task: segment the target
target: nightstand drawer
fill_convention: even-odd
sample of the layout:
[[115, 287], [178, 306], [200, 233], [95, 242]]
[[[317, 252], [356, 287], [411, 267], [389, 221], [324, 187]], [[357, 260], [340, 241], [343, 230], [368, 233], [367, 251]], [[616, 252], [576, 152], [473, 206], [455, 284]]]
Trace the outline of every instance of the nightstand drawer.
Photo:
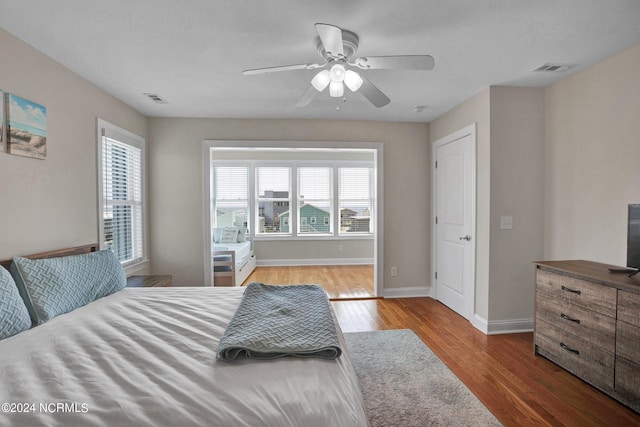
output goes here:
[[135, 275], [127, 278], [127, 287], [168, 287], [172, 286], [172, 275]]
[[613, 353], [615, 352], [616, 344], [616, 323], [615, 319], [564, 301], [549, 296], [538, 292], [536, 295], [536, 300], [537, 318], [555, 326], [571, 334], [585, 338], [591, 343]]
[[604, 286], [572, 277], [548, 271], [538, 268], [536, 277], [537, 289], [540, 292], [605, 315], [614, 318], [616, 318], [617, 289]]

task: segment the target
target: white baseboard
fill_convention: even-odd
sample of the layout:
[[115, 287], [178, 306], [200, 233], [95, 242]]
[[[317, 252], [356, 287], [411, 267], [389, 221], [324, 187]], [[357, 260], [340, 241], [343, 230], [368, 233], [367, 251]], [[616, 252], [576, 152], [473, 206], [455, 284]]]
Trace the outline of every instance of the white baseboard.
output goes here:
[[430, 287], [421, 286], [419, 287], [412, 287], [392, 288], [388, 288], [384, 289], [383, 294], [384, 298], [397, 298], [420, 297], [427, 297], [431, 296], [431, 291]]
[[374, 258], [337, 258], [333, 259], [329, 258], [323, 258], [321, 259], [288, 259], [258, 260], [256, 265], [259, 267], [264, 266], [293, 266], [336, 265], [374, 265]]
[[477, 329], [488, 335], [514, 333], [529, 332], [533, 331], [534, 321], [533, 319], [512, 319], [506, 320], [488, 321], [476, 314], [474, 317], [472, 324]]

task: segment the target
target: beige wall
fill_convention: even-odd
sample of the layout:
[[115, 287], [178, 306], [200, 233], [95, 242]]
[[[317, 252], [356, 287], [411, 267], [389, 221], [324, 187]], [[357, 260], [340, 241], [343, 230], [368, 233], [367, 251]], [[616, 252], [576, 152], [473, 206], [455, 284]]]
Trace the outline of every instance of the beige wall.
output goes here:
[[303, 264], [305, 260], [312, 260], [319, 263], [330, 263], [349, 264], [348, 259], [357, 264], [374, 259], [375, 243], [373, 239], [356, 239], [352, 240], [317, 240], [298, 242], [290, 240], [278, 241], [268, 241], [262, 240], [253, 242], [258, 265], [290, 265]]
[[[477, 159], [476, 268], [475, 314], [488, 323], [489, 331], [499, 329], [502, 321], [515, 322], [505, 328], [528, 328], [533, 314], [534, 287], [532, 262], [542, 257], [543, 240], [544, 122], [542, 89], [503, 87], [489, 87], [432, 122], [430, 128], [430, 140], [434, 142], [472, 123], [477, 123]], [[513, 216], [513, 230], [500, 229], [500, 216]], [[490, 322], [497, 322], [495, 328]]]
[[548, 259], [585, 259], [620, 265], [626, 265], [626, 239], [627, 203], [640, 203], [640, 78], [640, 44], [548, 87], [545, 91], [545, 118], [546, 126], [545, 235], [544, 256]]
[[430, 126], [430, 139], [432, 143], [470, 124], [476, 123], [477, 149], [476, 155], [477, 171], [476, 187], [477, 192], [476, 203], [476, 283], [475, 312], [484, 319], [488, 319], [489, 274], [490, 214], [490, 109], [490, 91], [488, 87], [455, 108], [432, 122]]
[[[544, 131], [543, 88], [490, 87], [491, 109], [491, 159], [490, 270], [488, 321], [521, 320], [523, 324], [534, 317], [535, 267], [532, 262], [543, 258], [544, 148]], [[513, 229], [500, 229], [500, 216], [513, 216]]]
[[0, 153], [0, 234], [2, 241], [0, 248], [0, 259], [55, 249], [98, 242], [96, 142], [96, 118], [99, 117], [142, 136], [146, 136], [146, 118], [132, 109], [0, 28], [0, 51], [3, 55], [0, 70], [0, 87], [6, 92], [12, 93], [43, 105], [47, 108], [47, 159], [40, 160]]
[[[181, 119], [149, 118], [150, 160], [151, 203], [152, 267], [153, 272], [173, 274], [175, 283], [183, 285], [198, 285], [204, 282], [204, 253], [202, 141], [206, 139], [219, 140], [253, 140], [379, 142], [384, 143], [384, 273], [385, 288], [418, 287], [427, 288], [430, 258], [430, 240], [429, 215], [430, 209], [428, 124], [354, 121], [231, 119]], [[389, 269], [391, 265], [399, 267], [397, 277], [389, 277]], [[328, 242], [333, 248], [337, 242]]]

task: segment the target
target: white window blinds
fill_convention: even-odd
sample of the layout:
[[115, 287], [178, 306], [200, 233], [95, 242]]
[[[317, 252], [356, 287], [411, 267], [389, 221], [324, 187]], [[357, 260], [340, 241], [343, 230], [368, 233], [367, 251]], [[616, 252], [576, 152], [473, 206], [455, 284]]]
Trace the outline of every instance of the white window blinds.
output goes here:
[[213, 176], [213, 219], [213, 227], [236, 227], [249, 230], [249, 166], [215, 166]]
[[211, 192], [209, 203], [212, 227], [246, 227], [248, 238], [256, 237], [260, 240], [286, 238], [315, 239], [337, 238], [341, 236], [351, 236], [359, 239], [372, 237], [375, 229], [375, 169], [372, 161], [361, 159], [330, 160], [305, 158], [305, 153], [296, 153], [296, 159], [258, 159], [245, 155], [235, 158], [225, 153], [220, 160], [211, 159], [209, 181]]
[[144, 140], [134, 140], [109, 128], [104, 127], [100, 138], [101, 168], [100, 178], [101, 238], [101, 249], [111, 249], [123, 265], [127, 266], [142, 262], [144, 258], [144, 199], [143, 174]]
[[367, 233], [373, 233], [373, 219], [373, 172], [372, 168], [364, 167], [341, 167], [339, 170], [339, 201], [340, 223], [340, 234]]
[[291, 191], [291, 167], [267, 167], [261, 166], [255, 168], [256, 174], [257, 198], [256, 203], [258, 212], [257, 219], [258, 224], [256, 224], [257, 234], [268, 233], [291, 234], [290, 219]]
[[332, 233], [332, 213], [333, 209], [332, 194], [332, 179], [333, 169], [330, 167], [298, 167], [298, 215], [299, 221], [298, 234], [328, 234]]

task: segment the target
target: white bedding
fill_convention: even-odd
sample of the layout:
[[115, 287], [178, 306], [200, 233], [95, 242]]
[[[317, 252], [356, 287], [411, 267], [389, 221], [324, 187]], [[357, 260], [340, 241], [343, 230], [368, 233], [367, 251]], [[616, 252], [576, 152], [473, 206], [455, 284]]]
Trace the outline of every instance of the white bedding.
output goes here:
[[286, 358], [268, 361], [221, 362], [215, 359], [217, 345], [241, 298], [243, 288], [128, 288], [0, 342], [0, 402], [14, 402], [13, 408], [28, 412], [0, 413], [0, 426], [73, 425], [98, 426], [363, 426], [367, 424], [360, 391], [347, 353], [334, 360]]
[[[244, 242], [234, 243], [216, 243], [213, 248], [214, 251], [235, 251], [235, 261], [237, 267], [242, 267], [246, 262], [251, 255], [251, 243], [249, 240]], [[214, 255], [214, 259], [216, 259], [217, 255]], [[225, 257], [225, 254], [220, 256]]]

